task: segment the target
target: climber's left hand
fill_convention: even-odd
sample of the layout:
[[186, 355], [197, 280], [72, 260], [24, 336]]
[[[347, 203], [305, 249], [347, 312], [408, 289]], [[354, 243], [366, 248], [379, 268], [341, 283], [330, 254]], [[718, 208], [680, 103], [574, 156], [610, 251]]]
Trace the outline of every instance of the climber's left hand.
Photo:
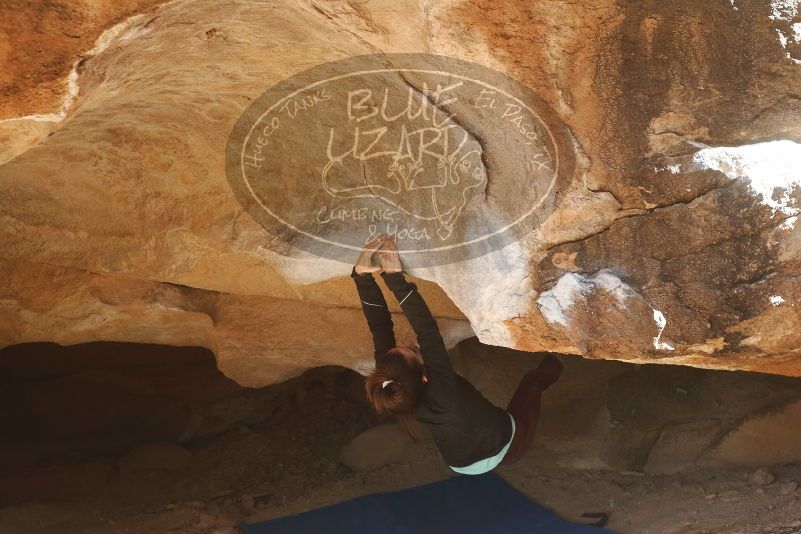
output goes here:
[[355, 270], [357, 274], [370, 273], [381, 271], [381, 266], [379, 262], [373, 263], [372, 259], [374, 255], [383, 244], [386, 239], [387, 235], [382, 233], [366, 244], [362, 250], [360, 255], [355, 265]]

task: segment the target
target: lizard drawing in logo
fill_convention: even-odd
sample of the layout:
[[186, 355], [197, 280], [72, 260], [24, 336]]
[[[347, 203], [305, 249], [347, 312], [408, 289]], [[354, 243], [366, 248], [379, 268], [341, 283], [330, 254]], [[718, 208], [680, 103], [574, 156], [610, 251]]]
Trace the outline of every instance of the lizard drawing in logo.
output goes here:
[[447, 88], [438, 87], [436, 91], [417, 92], [410, 90], [405, 109], [388, 113], [388, 96], [385, 90], [383, 103], [380, 107], [371, 103], [372, 91], [366, 88], [349, 94], [349, 122], [342, 126], [330, 128], [327, 150], [328, 160], [322, 171], [323, 189], [332, 196], [341, 198], [376, 197], [411, 218], [432, 223], [440, 240], [450, 237], [461, 214], [472, 198], [486, 186], [486, 171], [482, 159], [482, 146], [466, 130], [441, 110], [441, 96]]

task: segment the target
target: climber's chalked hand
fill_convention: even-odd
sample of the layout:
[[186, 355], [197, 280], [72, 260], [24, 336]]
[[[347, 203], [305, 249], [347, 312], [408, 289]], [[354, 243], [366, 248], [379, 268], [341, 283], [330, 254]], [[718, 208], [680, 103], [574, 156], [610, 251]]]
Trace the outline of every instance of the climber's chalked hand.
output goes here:
[[387, 235], [382, 233], [366, 244], [365, 244], [355, 265], [355, 270], [357, 274], [371, 273], [380, 271], [381, 267], [378, 261], [374, 262], [373, 259], [379, 249], [385, 241]]
[[383, 271], [387, 273], [400, 272], [403, 270], [399, 253], [394, 236], [389, 236], [384, 242], [378, 252], [380, 264]]

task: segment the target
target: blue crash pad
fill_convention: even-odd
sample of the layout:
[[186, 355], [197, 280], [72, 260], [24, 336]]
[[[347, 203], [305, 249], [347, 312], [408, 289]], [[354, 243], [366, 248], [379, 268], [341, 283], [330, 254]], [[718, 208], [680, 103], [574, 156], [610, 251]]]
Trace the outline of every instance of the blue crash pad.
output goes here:
[[333, 505], [264, 522], [244, 525], [240, 528], [246, 534], [323, 534], [339, 533], [348, 534], [369, 533], [373, 534], [422, 533], [457, 533], [508, 534], [513, 533], [540, 534], [600, 534], [611, 532], [597, 527], [568, 522], [533, 502], [492, 472], [482, 475], [467, 475], [451, 477], [438, 482], [400, 491], [367, 495]]

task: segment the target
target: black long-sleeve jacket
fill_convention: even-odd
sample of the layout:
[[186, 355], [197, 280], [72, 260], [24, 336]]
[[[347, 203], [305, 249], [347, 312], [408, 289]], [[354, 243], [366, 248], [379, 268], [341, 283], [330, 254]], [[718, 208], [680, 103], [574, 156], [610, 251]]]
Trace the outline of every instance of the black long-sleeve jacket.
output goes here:
[[[423, 397], [415, 415], [418, 421], [428, 427], [445, 461], [452, 467], [463, 467], [496, 454], [508, 443], [512, 435], [512, 424], [507, 412], [491, 403], [475, 389], [471, 383], [455, 372], [437, 324], [415, 284], [406, 280], [403, 272], [391, 273], [382, 272], [381, 276], [398, 301], [417, 337], [428, 380]], [[364, 312], [373, 337], [376, 357], [395, 346], [392, 318], [380, 288], [371, 273], [357, 274], [354, 266], [351, 275], [356, 284]]]

